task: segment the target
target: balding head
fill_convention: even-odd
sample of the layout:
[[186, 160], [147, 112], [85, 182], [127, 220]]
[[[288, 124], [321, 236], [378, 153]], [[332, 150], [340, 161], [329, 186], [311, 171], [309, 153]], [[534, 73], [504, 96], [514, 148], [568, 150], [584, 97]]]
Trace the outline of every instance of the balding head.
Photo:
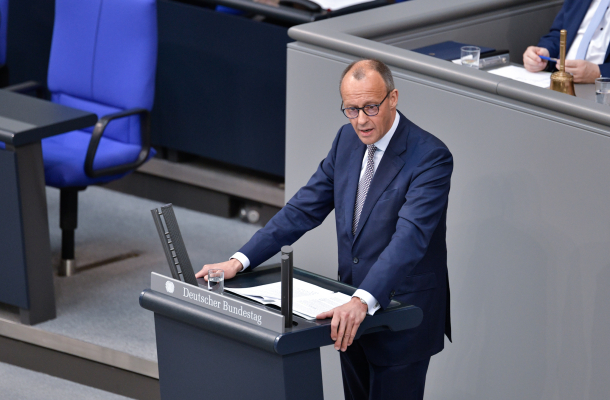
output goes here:
[[381, 61], [374, 59], [365, 59], [352, 62], [351, 64], [346, 67], [341, 76], [340, 85], [340, 91], [344, 78], [348, 75], [357, 80], [361, 80], [366, 77], [368, 72], [373, 71], [377, 72], [381, 77], [385, 85], [386, 92], [389, 92], [395, 88], [391, 72], [387, 66]]
[[[389, 69], [382, 63], [376, 60], [363, 60], [352, 64], [344, 72], [341, 80], [340, 93], [343, 101], [342, 106], [344, 113], [348, 118], [357, 135], [363, 143], [369, 145], [378, 142], [389, 131], [395, 119], [397, 102], [398, 101], [398, 91], [396, 90]], [[349, 113], [351, 116], [345, 114], [345, 110], [350, 110]]]

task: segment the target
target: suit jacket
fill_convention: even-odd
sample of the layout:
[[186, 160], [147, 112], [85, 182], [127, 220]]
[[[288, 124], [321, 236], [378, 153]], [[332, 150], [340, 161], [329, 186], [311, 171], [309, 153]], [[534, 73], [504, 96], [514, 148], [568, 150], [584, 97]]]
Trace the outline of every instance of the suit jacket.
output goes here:
[[[541, 38], [537, 46], [545, 48], [549, 51], [551, 58], [559, 58], [559, 50], [560, 32], [563, 28], [567, 30], [566, 47], [566, 55], [574, 40], [579, 28], [593, 0], [565, 0], [561, 10], [556, 17], [552, 25], [549, 33]], [[604, 63], [598, 66], [603, 77], [610, 77], [610, 44], [604, 58]]]
[[366, 290], [378, 300], [383, 309], [394, 299], [421, 307], [424, 315], [422, 324], [415, 329], [399, 332], [380, 332], [361, 336], [360, 340], [369, 361], [377, 365], [401, 365], [419, 360], [443, 350], [445, 332], [450, 336], [446, 235], [446, 214], [453, 162], [451, 153], [440, 140], [417, 126], [401, 114], [399, 124], [374, 175], [364, 204], [356, 233], [352, 235], [352, 220], [361, 166], [366, 148], [350, 124], [344, 125], [336, 135], [330, 151], [311, 178], [279, 212], [240, 249], [255, 267], [278, 252], [283, 245], [290, 245], [306, 232], [321, 224], [330, 212], [335, 208], [338, 249], [338, 267], [341, 281]]

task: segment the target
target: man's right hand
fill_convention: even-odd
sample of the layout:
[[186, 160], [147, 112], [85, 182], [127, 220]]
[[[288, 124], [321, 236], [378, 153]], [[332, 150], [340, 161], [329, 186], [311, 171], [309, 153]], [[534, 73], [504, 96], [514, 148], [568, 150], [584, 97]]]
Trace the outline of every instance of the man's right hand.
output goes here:
[[195, 274], [196, 278], [204, 278], [207, 282], [208, 278], [208, 270], [213, 269], [220, 269], [224, 270], [224, 278], [228, 280], [232, 278], [239, 272], [244, 268], [241, 262], [236, 259], [229, 259], [231, 260], [220, 263], [212, 264], [208, 264], [204, 265], [200, 271]]
[[525, 69], [531, 72], [535, 72], [542, 71], [547, 65], [548, 61], [541, 59], [538, 55], [549, 57], [549, 51], [545, 48], [538, 47], [534, 46], [529, 46], [526, 50], [523, 55], [523, 60]]

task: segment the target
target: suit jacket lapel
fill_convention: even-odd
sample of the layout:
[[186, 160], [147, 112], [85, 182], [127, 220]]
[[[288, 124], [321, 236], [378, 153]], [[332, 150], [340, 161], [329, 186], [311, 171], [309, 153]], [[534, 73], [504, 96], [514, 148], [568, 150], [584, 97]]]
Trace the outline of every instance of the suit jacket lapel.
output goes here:
[[[362, 211], [356, 232], [354, 236], [353, 242], [356, 240], [364, 226], [374, 206], [381, 195], [403, 167], [405, 162], [400, 156], [406, 149], [407, 138], [409, 131], [409, 126], [410, 122], [400, 113], [400, 120], [397, 129], [384, 154], [372, 180]], [[352, 203], [352, 216], [354, 207]]]
[[352, 223], [355, 205], [357, 191], [364, 152], [366, 151], [366, 146], [359, 139], [351, 151], [348, 172], [346, 189], [346, 193], [344, 193], [344, 200], [345, 220], [347, 221], [346, 226], [348, 237], [353, 240]]

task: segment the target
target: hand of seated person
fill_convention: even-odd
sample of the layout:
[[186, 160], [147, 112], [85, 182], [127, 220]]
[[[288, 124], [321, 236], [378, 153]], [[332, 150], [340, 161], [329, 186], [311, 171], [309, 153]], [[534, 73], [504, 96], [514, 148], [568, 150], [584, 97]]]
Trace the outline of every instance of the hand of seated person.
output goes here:
[[224, 272], [224, 276], [225, 280], [233, 278], [236, 274], [242, 270], [243, 266], [239, 260], [235, 259], [231, 259], [224, 262], [213, 264], [208, 264], [204, 265], [200, 271], [195, 274], [195, 278], [204, 278], [207, 282], [208, 278], [208, 269], [222, 269]]
[[531, 72], [535, 72], [542, 71], [547, 65], [548, 61], [541, 59], [538, 55], [549, 57], [549, 51], [545, 48], [538, 47], [534, 46], [529, 46], [526, 50], [523, 55], [523, 61], [525, 69]]
[[584, 60], [566, 60], [565, 71], [571, 73], [574, 77], [574, 83], [594, 83], [596, 78], [600, 78], [600, 70], [598, 65]]

